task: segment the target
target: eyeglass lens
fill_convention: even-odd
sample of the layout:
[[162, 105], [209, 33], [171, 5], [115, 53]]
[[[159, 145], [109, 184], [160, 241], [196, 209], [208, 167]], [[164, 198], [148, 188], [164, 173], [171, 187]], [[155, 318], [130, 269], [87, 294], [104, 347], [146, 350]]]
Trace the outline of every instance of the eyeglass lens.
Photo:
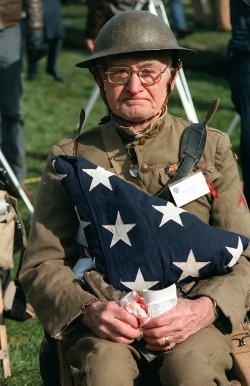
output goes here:
[[107, 75], [108, 73], [108, 78], [111, 83], [127, 83], [131, 77], [132, 73], [137, 73], [142, 83], [151, 84], [149, 83], [153, 84], [156, 83], [160, 81], [162, 72], [165, 72], [160, 69], [161, 68], [155, 67], [142, 67], [137, 70], [131, 70], [130, 68], [126, 67], [110, 67], [106, 73]]

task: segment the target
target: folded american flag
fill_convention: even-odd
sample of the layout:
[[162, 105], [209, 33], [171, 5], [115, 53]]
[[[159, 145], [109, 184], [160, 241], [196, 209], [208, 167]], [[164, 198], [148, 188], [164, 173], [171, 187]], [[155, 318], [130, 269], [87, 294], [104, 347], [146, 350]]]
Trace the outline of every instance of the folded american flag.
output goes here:
[[83, 227], [87, 242], [94, 260], [97, 271], [104, 275], [107, 281], [117, 289], [142, 291], [144, 289], [160, 290], [174, 283], [179, 287], [193, 279], [206, 278], [217, 275], [223, 275], [231, 272], [238, 259], [248, 244], [248, 239], [244, 236], [207, 225], [195, 216], [158, 197], [148, 195], [122, 179], [83, 158], [67, 156], [60, 156], [53, 159], [54, 168], [66, 191], [69, 198], [77, 213], [80, 223]]

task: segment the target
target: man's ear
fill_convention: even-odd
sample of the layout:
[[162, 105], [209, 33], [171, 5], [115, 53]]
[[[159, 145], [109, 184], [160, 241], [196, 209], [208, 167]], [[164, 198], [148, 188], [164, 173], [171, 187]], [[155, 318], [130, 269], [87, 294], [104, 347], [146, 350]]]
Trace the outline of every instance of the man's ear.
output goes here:
[[106, 105], [108, 105], [108, 104], [105, 93], [104, 86], [104, 79], [102, 66], [96, 65], [95, 65], [91, 67], [90, 66], [89, 70], [93, 76], [100, 90], [100, 93], [102, 98]]
[[166, 91], [166, 95], [165, 104], [167, 104], [169, 99], [169, 97], [172, 92], [174, 88], [178, 72], [178, 69], [172, 69], [171, 71], [171, 75], [169, 81], [167, 85]]
[[167, 86], [167, 97], [168, 99], [173, 90], [175, 85], [176, 79], [178, 74], [178, 70], [176, 69], [172, 69], [171, 72], [171, 76]]

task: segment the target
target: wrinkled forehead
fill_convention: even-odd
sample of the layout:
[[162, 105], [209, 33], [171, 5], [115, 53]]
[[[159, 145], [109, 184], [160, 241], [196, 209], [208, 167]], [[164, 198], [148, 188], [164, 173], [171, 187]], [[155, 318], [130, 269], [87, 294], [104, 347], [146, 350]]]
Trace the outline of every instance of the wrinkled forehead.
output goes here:
[[142, 52], [130, 53], [120, 55], [116, 55], [110, 56], [105, 58], [103, 65], [107, 67], [118, 65], [126, 65], [130, 66], [134, 64], [136, 64], [135, 65], [144, 63], [151, 64], [149, 63], [171, 65], [172, 63], [172, 55], [171, 51], [166, 52], [158, 51], [150, 51], [146, 52]]

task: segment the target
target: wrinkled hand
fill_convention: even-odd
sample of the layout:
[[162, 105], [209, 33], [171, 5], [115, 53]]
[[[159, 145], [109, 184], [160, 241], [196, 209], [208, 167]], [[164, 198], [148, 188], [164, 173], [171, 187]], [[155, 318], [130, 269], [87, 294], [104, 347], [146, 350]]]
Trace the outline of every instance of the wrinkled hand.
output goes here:
[[113, 301], [107, 302], [101, 302], [97, 301], [88, 306], [84, 314], [82, 319], [82, 323], [94, 332], [98, 337], [120, 343], [124, 343], [129, 344], [133, 342], [137, 338], [141, 336], [141, 330], [139, 326], [137, 318], [133, 315], [127, 312], [124, 308], [120, 307], [118, 303]]
[[[194, 300], [184, 299], [178, 299], [177, 304], [173, 309], [164, 313], [157, 317], [151, 319], [143, 328], [144, 338], [147, 343], [146, 348], [153, 351], [166, 351], [172, 349], [175, 345], [184, 341], [191, 335], [203, 328], [206, 327], [214, 322], [215, 318], [213, 303], [211, 299], [205, 296]], [[170, 344], [171, 345], [166, 346], [166, 340], [166, 336]]]

